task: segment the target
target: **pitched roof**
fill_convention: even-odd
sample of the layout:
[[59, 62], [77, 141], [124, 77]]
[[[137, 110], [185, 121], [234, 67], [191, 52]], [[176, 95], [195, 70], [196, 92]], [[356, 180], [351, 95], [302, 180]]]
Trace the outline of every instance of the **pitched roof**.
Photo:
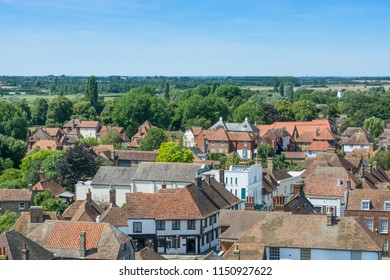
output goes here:
[[61, 221], [46, 221], [28, 235], [28, 237], [47, 249], [54, 253], [56, 257], [69, 259], [76, 259], [80, 258], [80, 234], [82, 231], [86, 233], [86, 248], [87, 250], [85, 259], [117, 259], [123, 244], [130, 242], [131, 238], [110, 225], [106, 223], [97, 223]]
[[384, 129], [383, 133], [379, 136], [379, 139], [390, 139], [390, 129]]
[[96, 146], [93, 146], [92, 149], [96, 152], [94, 153], [99, 154], [105, 151], [114, 151], [115, 149], [113, 145], [100, 145]]
[[57, 139], [53, 140], [38, 140], [32, 147], [32, 149], [38, 148], [42, 149], [51, 150], [55, 150], [60, 148], [61, 146], [61, 145]]
[[193, 126], [188, 129], [191, 130], [193, 134], [195, 137], [197, 136], [202, 132], [203, 128], [201, 127], [199, 127]]
[[214, 178], [210, 178], [210, 183], [207, 182], [207, 180], [203, 180], [202, 183], [202, 188], [201, 190], [204, 195], [219, 209], [223, 209], [231, 207], [233, 205], [240, 204], [242, 201], [231, 193]]
[[24, 202], [25, 201], [31, 201], [32, 199], [32, 193], [30, 190], [26, 189], [0, 189], [0, 202], [11, 201], [20, 201]]
[[262, 220], [249, 229], [246, 234], [239, 239], [239, 243], [249, 243], [264, 244], [271, 247], [328, 249], [333, 250], [348, 250], [363, 251], [382, 252], [382, 242], [371, 232], [370, 232], [360, 225], [354, 217], [338, 217], [333, 226], [327, 226], [327, 215], [293, 215], [289, 213], [271, 212]]
[[158, 155], [158, 152], [148, 151], [139, 151], [121, 150], [115, 150], [115, 158], [118, 160], [127, 160], [146, 161], [155, 162]]
[[231, 131], [227, 132], [228, 136], [231, 142], [232, 141], [251, 141], [255, 140], [255, 137], [250, 134], [251, 133], [245, 132], [229, 132]]
[[204, 138], [210, 141], [229, 141], [229, 137], [227, 132], [222, 128], [218, 128], [214, 130], [203, 130], [202, 132], [204, 136]]
[[101, 222], [108, 223], [116, 227], [127, 227], [126, 210], [127, 209], [119, 207], [114, 204], [111, 203], [104, 211], [100, 216], [99, 221]]
[[369, 135], [364, 133], [364, 132], [359, 131], [357, 132], [356, 132], [348, 139], [342, 142], [343, 145], [366, 145], [374, 143], [374, 142]]
[[329, 141], [333, 141], [337, 139], [336, 138], [335, 135], [331, 132], [329, 128], [326, 128], [321, 131], [320, 131], [319, 135], [314, 137], [315, 140]]
[[79, 126], [81, 122], [79, 119], [72, 119], [70, 120], [63, 125], [64, 128], [70, 128], [72, 129]]
[[56, 137], [59, 132], [60, 136], [62, 134], [62, 130], [59, 128], [49, 128], [43, 127], [45, 128], [41, 128], [51, 137]]
[[370, 133], [363, 127], [348, 127], [348, 128], [344, 130], [345, 131], [341, 134], [341, 138], [344, 139], [350, 138], [351, 136], [357, 132], [362, 132], [367, 135]]
[[97, 128], [99, 126], [99, 122], [97, 121], [81, 121], [80, 125], [77, 127], [82, 128]]
[[282, 153], [285, 157], [287, 159], [291, 159], [295, 160], [293, 159], [304, 160], [306, 157], [306, 153], [304, 152], [282, 152]]
[[139, 166], [132, 180], [159, 181], [164, 180], [168, 182], [193, 182], [195, 177], [199, 175], [199, 170], [205, 167], [201, 164], [195, 163], [179, 163], [157, 162], [142, 162]]
[[193, 184], [191, 184], [183, 188], [175, 189], [163, 189], [155, 193], [126, 193], [126, 201], [127, 219], [144, 219], [167, 220], [178, 220], [199, 219], [203, 219], [218, 212], [218, 208], [214, 206], [212, 202]]
[[309, 143], [313, 141], [314, 135], [313, 131], [304, 131], [295, 141], [295, 142], [300, 143]]
[[74, 221], [82, 221], [95, 222], [97, 217], [103, 213], [103, 209], [101, 209], [99, 205], [93, 200], [92, 199], [90, 204], [87, 200], [77, 200], [71, 204], [64, 212], [62, 215], [63, 219]]
[[131, 181], [135, 174], [138, 168], [130, 167], [105, 166], [101, 166], [95, 175], [91, 183], [93, 185], [124, 185], [129, 186], [131, 183]]
[[306, 158], [304, 165], [304, 169], [309, 169], [314, 162], [317, 161], [323, 161], [327, 162], [329, 166], [338, 167], [343, 167], [348, 170], [354, 168], [354, 165], [334, 152], [328, 152], [330, 151], [325, 152], [318, 152], [315, 158], [310, 157]]
[[379, 189], [358, 189], [353, 191], [349, 193], [348, 199], [347, 210], [362, 210], [362, 200], [370, 200], [370, 211], [384, 211], [384, 202], [386, 201], [390, 202], [390, 189], [377, 190]]
[[157, 253], [153, 250], [148, 247], [146, 247], [140, 250], [141, 251], [136, 252], [135, 256], [135, 260], [165, 260], [167, 259], [161, 256], [161, 255]]
[[[34, 230], [41, 224], [39, 223], [31, 223], [30, 214], [30, 212], [21, 212], [21, 215], [12, 227], [11, 229], [16, 231], [24, 235], [27, 235]], [[43, 214], [43, 221], [50, 220], [58, 220], [57, 213], [54, 211], [44, 211]]]
[[330, 144], [326, 141], [314, 141], [307, 147], [306, 147], [305, 151], [327, 151], [328, 148], [331, 148]]
[[0, 248], [5, 248], [5, 253], [9, 260], [22, 260], [22, 251], [24, 244], [28, 252], [28, 260], [51, 260], [56, 257], [52, 253], [33, 241], [22, 234], [14, 230], [10, 230], [0, 235]]
[[216, 130], [220, 128], [224, 129], [225, 131], [236, 132], [258, 132], [259, 130], [256, 126], [249, 122], [248, 118], [245, 118], [244, 122], [240, 123], [230, 123], [224, 122], [222, 117], [220, 117], [218, 121], [213, 125], [211, 126], [209, 130]]
[[44, 179], [46, 180], [42, 180], [35, 184], [32, 189], [34, 191], [43, 191], [48, 189], [53, 194], [57, 196], [58, 195], [65, 192], [66, 190], [59, 184], [53, 180], [51, 179]]
[[222, 257], [223, 260], [263, 260], [265, 257], [265, 246], [264, 244], [260, 244], [242, 243], [237, 242], [233, 245], [229, 249]]

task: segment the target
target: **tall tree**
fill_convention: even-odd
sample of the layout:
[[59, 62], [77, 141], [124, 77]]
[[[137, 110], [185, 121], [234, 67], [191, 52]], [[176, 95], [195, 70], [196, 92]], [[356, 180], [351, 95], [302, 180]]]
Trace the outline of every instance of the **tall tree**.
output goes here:
[[250, 122], [255, 122], [259, 124], [265, 123], [265, 116], [264, 112], [259, 104], [254, 102], [248, 101], [236, 108], [233, 113], [233, 120], [236, 122], [243, 122], [246, 117], [248, 118]]
[[297, 101], [292, 104], [292, 110], [294, 114], [297, 121], [310, 121], [316, 118], [317, 116], [317, 109], [314, 103], [310, 101], [304, 100], [302, 101]]
[[25, 140], [27, 135], [27, 121], [25, 113], [21, 109], [15, 105], [9, 102], [5, 101], [0, 101], [0, 134], [2, 134], [13, 137], [19, 139]]
[[97, 118], [97, 114], [95, 109], [92, 105], [90, 101], [79, 101], [73, 105], [73, 113], [71, 118], [73, 119], [88, 120], [96, 120]]
[[27, 144], [26, 142], [22, 140], [18, 140], [12, 137], [0, 134], [0, 157], [4, 159], [10, 159], [13, 163], [13, 167], [18, 167], [21, 162], [27, 151]]
[[97, 109], [98, 105], [98, 93], [97, 84], [95, 76], [91, 76], [87, 79], [85, 89], [85, 95], [86, 97], [91, 103], [94, 108]]
[[32, 124], [37, 125], [44, 125], [46, 120], [46, 117], [48, 109], [48, 103], [46, 99], [42, 98], [38, 98], [33, 101], [31, 112]]
[[184, 162], [189, 163], [193, 162], [194, 157], [192, 152], [186, 149], [181, 147], [178, 143], [172, 142], [164, 142], [166, 143], [162, 143], [158, 151], [159, 154], [157, 158], [157, 162]]
[[69, 120], [72, 114], [72, 103], [68, 98], [59, 96], [50, 101], [48, 108], [46, 122], [46, 126], [49, 127], [58, 127], [62, 126], [65, 122]]
[[286, 100], [278, 100], [275, 105], [275, 109], [279, 115], [280, 121], [293, 121], [294, 119], [294, 114], [292, 110], [292, 103]]
[[373, 138], [376, 139], [380, 136], [379, 135], [383, 133], [384, 129], [382, 124], [382, 120], [378, 118], [374, 117], [371, 117], [364, 120], [364, 128], [366, 128], [370, 133]]
[[43, 206], [44, 210], [47, 211], [54, 211], [58, 214], [62, 214], [68, 206], [67, 203], [61, 201], [61, 200], [48, 190], [45, 190], [45, 191], [35, 194], [34, 199], [34, 205], [39, 206]]
[[164, 97], [168, 102], [170, 99], [170, 85], [169, 81], [166, 81], [164, 89]]
[[159, 128], [153, 128], [148, 131], [148, 133], [145, 138], [141, 141], [140, 145], [140, 149], [144, 151], [150, 151], [158, 149], [162, 143], [166, 141], [166, 136], [164, 130]]

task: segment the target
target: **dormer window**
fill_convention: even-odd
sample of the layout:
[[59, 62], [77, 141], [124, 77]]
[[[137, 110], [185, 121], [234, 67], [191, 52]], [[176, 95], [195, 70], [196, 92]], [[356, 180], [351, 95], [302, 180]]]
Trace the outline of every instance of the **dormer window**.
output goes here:
[[370, 200], [362, 200], [361, 209], [364, 210], [369, 210], [370, 208]]
[[384, 211], [390, 211], [390, 201], [385, 201], [384, 204]]

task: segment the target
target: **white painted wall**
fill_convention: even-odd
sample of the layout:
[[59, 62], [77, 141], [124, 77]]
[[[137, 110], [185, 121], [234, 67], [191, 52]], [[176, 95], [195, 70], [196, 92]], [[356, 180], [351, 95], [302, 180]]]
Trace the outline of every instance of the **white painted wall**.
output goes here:
[[353, 145], [345, 144], [344, 143], [343, 148], [344, 153], [348, 153], [353, 152], [354, 149], [364, 149], [368, 150], [370, 149], [370, 145]]
[[335, 197], [317, 197], [306, 195], [306, 196], [315, 207], [319, 207], [319, 206], [323, 207], [330, 206], [336, 206], [336, 215], [339, 216], [344, 216], [345, 204], [345, 199], [340, 197], [339, 198]]
[[[162, 181], [149, 181], [133, 180], [133, 192], [151, 193], [155, 193], [160, 189], [162, 188]], [[192, 183], [188, 182], [175, 182], [167, 181], [166, 183], [166, 187], [169, 188], [182, 188]]]
[[319, 151], [307, 151], [305, 152], [307, 157], [316, 157], [318, 152]]
[[86, 198], [86, 194], [88, 191], [88, 189], [92, 189], [91, 184], [92, 181], [79, 181], [75, 186], [75, 190], [76, 198], [74, 199], [79, 200], [85, 200]]
[[[252, 151], [248, 149], [239, 149], [241, 150], [237, 150], [237, 153], [240, 158], [245, 159], [252, 159]], [[249, 148], [249, 144], [248, 142], [248, 146]], [[246, 156], [244, 156], [245, 154], [246, 152]]]
[[285, 197], [287, 197], [287, 200], [291, 198], [293, 195], [293, 185], [294, 183], [302, 181], [302, 178], [299, 176], [294, 176], [296, 177], [292, 177], [280, 180], [278, 182], [277, 192], [276, 195], [282, 195]]
[[[109, 193], [110, 185], [105, 185], [89, 184], [91, 185], [83, 184], [76, 184], [76, 200], [85, 200], [89, 188], [92, 194], [92, 199], [98, 202], [109, 203]], [[113, 185], [116, 190], [116, 205], [121, 206], [126, 202], [126, 193], [131, 192], [132, 186], [121, 186]]]
[[183, 139], [183, 146], [186, 147], [194, 147], [195, 145], [195, 138], [191, 130], [187, 129], [184, 134]]
[[97, 138], [97, 134], [96, 136], [97, 131], [96, 128], [80, 128], [80, 134], [85, 138]]
[[[156, 224], [154, 219], [129, 219], [128, 222], [128, 228], [127, 230], [129, 235], [135, 236], [139, 235], [140, 236], [148, 234], [155, 234], [156, 232]], [[133, 222], [141, 222], [142, 224], [142, 232], [140, 233], [134, 233], [133, 230]]]

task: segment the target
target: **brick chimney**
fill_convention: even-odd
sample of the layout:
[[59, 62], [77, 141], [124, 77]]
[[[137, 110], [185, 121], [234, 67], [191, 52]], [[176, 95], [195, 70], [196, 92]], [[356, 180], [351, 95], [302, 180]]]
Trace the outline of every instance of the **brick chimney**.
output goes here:
[[298, 183], [294, 183], [293, 186], [294, 196], [303, 196], [304, 192], [304, 183], [302, 182], [296, 182]]
[[161, 184], [162, 189], [166, 189], [167, 185], [166, 186], [166, 182], [164, 179], [162, 182], [162, 186]]
[[196, 176], [198, 177], [195, 177], [195, 182], [198, 189], [202, 189], [202, 178], [200, 176]]
[[246, 198], [245, 208], [244, 209], [248, 211], [253, 211], [255, 210], [254, 197], [248, 196]]
[[205, 174], [205, 180], [210, 186], [210, 182], [211, 176], [210, 174]]
[[333, 213], [330, 211], [328, 211], [327, 216], [327, 226], [332, 226], [333, 224]]
[[8, 258], [7, 254], [6, 253], [5, 247], [0, 247], [0, 260], [7, 260]]
[[41, 181], [45, 180], [45, 175], [43, 169], [40, 169], [39, 174], [39, 180]]
[[317, 128], [315, 133], [316, 135], [316, 137], [318, 137], [320, 133], [319, 134], [320, 130], [321, 129]]
[[31, 206], [29, 211], [30, 213], [30, 223], [43, 223], [44, 221], [44, 213], [43, 206]]
[[92, 199], [92, 194], [90, 189], [88, 189], [88, 191], [86, 195], [86, 199], [88, 203], [91, 203]]
[[273, 198], [274, 208], [273, 206], [273, 211], [284, 211], [284, 197], [281, 195], [277, 196], [274, 196]]
[[225, 176], [224, 170], [222, 167], [219, 171], [220, 184], [225, 187], [225, 178], [224, 174]]
[[268, 165], [267, 169], [271, 172], [274, 170], [274, 166], [273, 161], [274, 160], [273, 157], [268, 157], [267, 160], [267, 167]]
[[116, 191], [115, 187], [111, 187], [109, 190], [109, 199], [111, 204], [116, 205]]
[[85, 258], [86, 254], [86, 233], [85, 231], [81, 231], [80, 234], [80, 258]]
[[26, 247], [26, 246], [25, 242], [22, 246], [22, 252], [21, 250], [22, 260], [29, 260], [29, 251]]

